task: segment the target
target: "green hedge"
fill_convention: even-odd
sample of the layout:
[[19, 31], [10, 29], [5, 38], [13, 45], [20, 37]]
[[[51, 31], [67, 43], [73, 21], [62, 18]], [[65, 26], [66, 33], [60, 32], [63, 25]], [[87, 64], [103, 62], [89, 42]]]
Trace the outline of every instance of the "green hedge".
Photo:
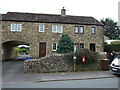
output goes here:
[[[92, 69], [92, 71], [96, 70], [100, 70], [100, 60], [99, 62], [100, 55], [98, 53], [91, 51], [88, 49], [81, 49], [81, 50], [74, 53], [69, 53], [65, 55], [66, 59], [70, 62], [69, 63], [73, 64], [74, 62], [76, 65], [76, 71], [91, 71]], [[83, 62], [82, 61], [82, 57], [85, 56], [85, 60], [87, 61]], [[76, 62], [73, 61], [73, 56], [76, 56]]]
[[114, 45], [108, 44], [110, 45], [105, 45], [104, 48], [105, 53], [106, 52], [110, 52], [108, 53], [115, 51], [116, 52], [120, 52], [120, 45]]
[[[66, 55], [66, 57], [70, 62], [74, 63], [73, 56], [76, 56], [76, 60], [75, 60], [77, 64], [84, 65], [86, 66], [87, 65], [93, 64], [97, 62], [98, 60], [99, 54], [90, 50], [86, 49], [81, 49], [81, 50], [74, 53], [70, 53]], [[82, 57], [85, 56], [85, 62], [82, 62]]]

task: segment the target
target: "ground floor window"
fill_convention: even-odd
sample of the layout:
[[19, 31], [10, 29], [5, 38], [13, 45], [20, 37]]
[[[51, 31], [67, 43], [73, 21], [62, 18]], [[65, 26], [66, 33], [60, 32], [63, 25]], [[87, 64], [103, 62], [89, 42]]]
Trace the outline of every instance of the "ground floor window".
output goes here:
[[96, 51], [96, 47], [95, 43], [90, 43], [90, 50], [95, 51]]
[[84, 48], [84, 43], [75, 43], [76, 51], [77, 51]]
[[52, 43], [52, 51], [57, 51], [57, 43]]

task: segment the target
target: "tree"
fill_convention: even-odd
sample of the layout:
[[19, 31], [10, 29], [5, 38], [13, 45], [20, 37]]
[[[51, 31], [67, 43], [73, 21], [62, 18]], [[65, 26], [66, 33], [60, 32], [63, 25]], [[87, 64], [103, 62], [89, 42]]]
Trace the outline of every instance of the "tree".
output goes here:
[[73, 52], [74, 50], [74, 43], [71, 39], [67, 34], [63, 34], [60, 41], [58, 42], [57, 49], [57, 53], [64, 53]]
[[105, 18], [107, 19], [101, 19], [101, 22], [105, 25], [104, 28], [104, 35], [109, 37], [111, 39], [115, 39], [119, 38], [120, 34], [120, 30], [117, 25], [117, 22], [113, 22], [115, 21], [109, 18]]

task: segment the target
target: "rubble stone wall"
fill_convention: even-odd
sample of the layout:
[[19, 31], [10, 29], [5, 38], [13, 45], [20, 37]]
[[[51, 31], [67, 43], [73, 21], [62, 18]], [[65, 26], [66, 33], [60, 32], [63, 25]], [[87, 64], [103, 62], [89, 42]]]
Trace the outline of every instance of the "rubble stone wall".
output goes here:
[[33, 72], [40, 73], [55, 72], [69, 72], [73, 70], [73, 65], [69, 64], [67, 64], [69, 63], [65, 60], [64, 55], [58, 54], [51, 54], [53, 55], [49, 55], [40, 59], [26, 60], [24, 62], [24, 72], [30, 72], [35, 73]]
[[[24, 63], [24, 72], [27, 73], [43, 73], [58, 72], [73, 72], [74, 70], [74, 64], [70, 62], [66, 59], [64, 55], [60, 54], [53, 54], [49, 55], [40, 59], [25, 60]], [[86, 66], [77, 65], [76, 63], [76, 67], [75, 71], [89, 71], [93, 70], [92, 71], [96, 70], [100, 70], [101, 69], [101, 65], [99, 60], [98, 61], [97, 63]], [[104, 55], [100, 55], [100, 58], [98, 59], [102, 59], [107, 57], [104, 57]]]

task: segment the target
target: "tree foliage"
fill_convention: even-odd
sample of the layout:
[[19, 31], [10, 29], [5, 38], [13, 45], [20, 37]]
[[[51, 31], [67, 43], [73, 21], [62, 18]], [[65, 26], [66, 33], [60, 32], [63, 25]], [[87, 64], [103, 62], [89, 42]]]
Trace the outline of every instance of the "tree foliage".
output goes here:
[[74, 43], [71, 39], [67, 34], [63, 34], [60, 41], [58, 42], [57, 49], [57, 53], [64, 53], [73, 52], [74, 50]]
[[110, 38], [111, 39], [115, 39], [119, 38], [120, 34], [120, 30], [117, 25], [117, 22], [113, 22], [115, 21], [109, 18], [105, 18], [107, 19], [101, 19], [101, 22], [105, 25], [104, 28], [104, 35]]

